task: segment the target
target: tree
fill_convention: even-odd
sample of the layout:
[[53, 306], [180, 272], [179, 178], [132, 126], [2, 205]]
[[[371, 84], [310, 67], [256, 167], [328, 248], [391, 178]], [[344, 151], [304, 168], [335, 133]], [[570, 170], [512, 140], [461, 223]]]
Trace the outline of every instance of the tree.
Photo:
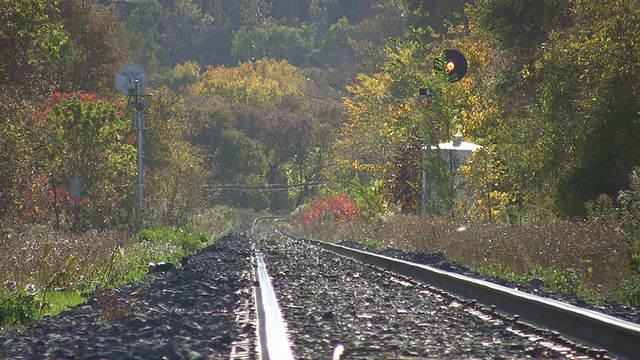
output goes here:
[[55, 74], [49, 64], [59, 58], [62, 46], [68, 41], [68, 36], [56, 15], [57, 9], [49, 2], [41, 0], [4, 0], [0, 9], [0, 105], [4, 114], [8, 113], [12, 104], [21, 103], [18, 107], [23, 107], [22, 101], [31, 102], [37, 101], [42, 95], [47, 93], [55, 84]]
[[[86, 203], [81, 210], [85, 216], [83, 225], [101, 227], [113, 222], [125, 221], [131, 209], [131, 196], [132, 183], [135, 178], [135, 160], [136, 152], [133, 145], [135, 139], [130, 136], [130, 123], [125, 120], [121, 105], [97, 98], [96, 96], [78, 92], [69, 94], [56, 93], [47, 100], [39, 113], [31, 120], [35, 126], [44, 127], [45, 131], [34, 146], [35, 175], [43, 174], [45, 182], [39, 185], [47, 187], [46, 181], [66, 180], [76, 178], [82, 180], [82, 200]], [[69, 201], [73, 206], [78, 204], [74, 201]]]
[[[189, 87], [190, 96], [196, 96], [206, 102], [226, 106], [233, 119], [233, 126], [224, 125], [218, 133], [226, 135], [230, 138], [217, 137], [220, 154], [229, 154], [226, 158], [233, 159], [229, 162], [219, 157], [218, 170], [224, 164], [225, 173], [241, 173], [242, 164], [237, 157], [232, 157], [231, 154], [241, 155], [237, 150], [237, 144], [228, 144], [229, 140], [246, 143], [254, 152], [252, 162], [255, 166], [253, 170], [259, 170], [259, 177], [248, 176], [240, 180], [245, 183], [249, 180], [259, 184], [287, 184], [301, 177], [313, 181], [320, 178], [321, 172], [317, 170], [319, 159], [325, 159], [323, 150], [318, 149], [319, 145], [326, 145], [327, 124], [334, 126], [339, 120], [335, 101], [317, 98], [312, 94], [322, 94], [324, 90], [316, 88], [317, 84], [304, 75], [301, 70], [286, 62], [261, 59], [254, 62], [241, 63], [238, 67], [232, 68], [221, 66], [214, 68], [210, 67], [204, 74], [200, 82]], [[271, 199], [272, 209], [281, 209], [290, 206], [294, 199], [284, 199], [273, 193]], [[296, 171], [292, 171], [295, 163]], [[222, 174], [217, 172], [216, 178]], [[310, 167], [303, 169], [299, 166]]]
[[[534, 16], [537, 8], [529, 15], [524, 3], [504, 1], [486, 1], [469, 8], [468, 14], [470, 18], [469, 35], [462, 38], [459, 45], [467, 50], [473, 69], [465, 88], [465, 102], [470, 105], [464, 112], [465, 136], [470, 135], [492, 151], [485, 166], [471, 167], [472, 172], [503, 168], [507, 170], [501, 173], [498, 191], [509, 195], [498, 198], [509, 199], [509, 203], [498, 206], [494, 200], [491, 207], [507, 209], [514, 222], [526, 212], [530, 216], [547, 216], [551, 211], [551, 195], [562, 157], [553, 140], [557, 136], [550, 136], [556, 129], [548, 124], [538, 98], [539, 79], [534, 70], [540, 55], [539, 50], [554, 28], [546, 28], [542, 33], [536, 32], [521, 33], [514, 20], [521, 17]], [[493, 177], [490, 172], [482, 174], [471, 173], [471, 179], [484, 179]], [[498, 34], [497, 22], [515, 22], [505, 27], [504, 33]], [[512, 17], [504, 8], [516, 7], [518, 16]], [[548, 22], [561, 28], [568, 24]], [[539, 19], [530, 19], [529, 23], [543, 21]], [[543, 14], [547, 19], [557, 14]], [[487, 192], [479, 187], [476, 191]], [[490, 212], [480, 211], [479, 215]], [[475, 186], [482, 186], [480, 181]]]
[[406, 16], [408, 11], [403, 0], [388, 0], [382, 1], [373, 6], [374, 12], [371, 16], [363, 19], [357, 24], [353, 34], [349, 40], [350, 45], [356, 55], [356, 63], [359, 65], [355, 71], [366, 74], [372, 74], [381, 70], [381, 65], [386, 62], [388, 39], [401, 38], [407, 29]]
[[161, 30], [161, 22], [163, 13], [163, 9], [159, 0], [143, 0], [135, 2], [130, 10], [123, 14], [127, 24], [139, 39], [143, 49], [143, 54], [140, 59], [143, 65], [152, 69], [156, 69], [161, 67], [158, 58], [160, 50], [159, 38]]
[[[36, 121], [31, 113], [33, 109], [20, 111], [14, 116], [7, 114], [0, 124], [0, 218], [10, 220], [24, 219], [24, 221], [37, 222], [41, 221], [50, 208], [40, 191], [42, 187], [46, 186], [47, 179], [42, 179], [41, 174], [34, 171], [39, 162], [37, 152], [43, 145], [47, 132], [44, 122]], [[15, 154], [21, 154], [20, 158]]]
[[543, 6], [503, 0], [478, 1], [471, 12], [473, 34], [489, 45], [490, 62], [483, 74], [492, 74], [493, 80], [485, 76], [483, 97], [494, 109], [495, 119], [480, 131], [491, 134], [496, 153], [507, 169], [503, 182], [520, 193], [518, 203], [533, 207], [551, 209], [559, 216], [582, 216], [586, 214], [584, 203], [604, 193], [612, 196], [627, 183], [626, 176], [635, 164], [638, 153], [637, 132], [633, 124], [637, 121], [638, 101], [633, 94], [637, 92], [638, 75], [634, 65], [638, 57], [638, 50], [633, 39], [638, 36], [638, 25], [632, 20], [637, 14], [628, 2], [613, 0], [605, 3], [590, 1], [549, 1]]
[[68, 39], [61, 23], [57, 21], [57, 10], [53, 3], [38, 0], [4, 0], [0, 9], [0, 114], [0, 145], [2, 152], [0, 156], [0, 217], [16, 219], [22, 216], [32, 222], [40, 221], [49, 207], [47, 201], [43, 199], [41, 189], [46, 180], [34, 171], [37, 162], [36, 155], [41, 140], [46, 134], [46, 129], [38, 122], [34, 121], [34, 114], [39, 100], [55, 87], [55, 73], [49, 65], [59, 58], [61, 48]]
[[244, 27], [235, 32], [231, 44], [231, 51], [233, 58], [240, 62], [251, 61], [257, 59], [267, 58], [277, 60], [286, 60], [296, 66], [302, 66], [308, 64], [315, 48], [315, 42], [310, 30], [307, 26], [289, 26], [269, 21], [251, 29]]
[[521, 0], [517, 1], [509, 0], [480, 0], [475, 3], [473, 18], [475, 24], [491, 34], [492, 38], [502, 47], [526, 57], [540, 44], [546, 40], [552, 31], [570, 24], [570, 16], [571, 0]]
[[[208, 1], [172, 0], [163, 2], [164, 6], [156, 42], [160, 45], [161, 49], [157, 55], [161, 64], [165, 67], [173, 68], [176, 64], [194, 61], [200, 64], [213, 64], [226, 63], [229, 58], [230, 21], [229, 16], [225, 10], [224, 1]], [[144, 28], [139, 30], [144, 32]]]
[[198, 82], [200, 78], [200, 66], [196, 63], [192, 61], [182, 64], [178, 64], [174, 67], [169, 84], [170, 88], [174, 91], [180, 91], [186, 86]]
[[639, 90], [640, 73], [636, 65], [640, 55], [640, 48], [635, 40], [640, 34], [640, 27], [635, 19], [640, 15], [640, 11], [627, 1], [613, 0], [604, 3], [592, 1], [573, 1], [574, 26], [570, 29], [553, 33], [552, 39], [539, 66], [540, 71], [548, 75], [543, 79], [540, 93], [542, 102], [550, 117], [557, 112], [564, 115], [559, 126], [565, 139], [569, 137], [570, 141], [563, 149], [570, 160], [563, 169], [559, 181], [556, 195], [557, 207], [561, 212], [571, 215], [585, 215], [584, 203], [600, 194], [606, 194], [613, 197], [619, 189], [625, 188], [627, 184], [627, 175], [637, 164], [640, 143], [638, 127], [640, 104], [636, 95]]
[[186, 106], [184, 97], [162, 88], [154, 90], [153, 106], [145, 111], [148, 128], [145, 144], [145, 157], [149, 216], [154, 220], [177, 225], [183, 225], [188, 216], [203, 208], [206, 203], [205, 198], [205, 185], [210, 181], [212, 174], [212, 168], [205, 160], [205, 151], [202, 147], [192, 141], [196, 131], [191, 126], [189, 119], [190, 114]]
[[457, 18], [464, 14], [465, 6], [474, 2], [466, 0], [462, 1], [440, 1], [418, 0], [406, 0], [409, 11], [409, 23], [412, 27], [426, 29], [430, 28], [439, 34], [446, 33], [450, 24]]
[[103, 93], [107, 94], [114, 91], [113, 80], [113, 75], [119, 66], [126, 63], [131, 46], [125, 42], [125, 27], [120, 18], [120, 14], [115, 6], [102, 7], [83, 0], [68, 0], [60, 2], [60, 17], [69, 36], [69, 41], [62, 50], [63, 57], [57, 67], [60, 73], [59, 82], [59, 92], [72, 92], [80, 90], [91, 93]]

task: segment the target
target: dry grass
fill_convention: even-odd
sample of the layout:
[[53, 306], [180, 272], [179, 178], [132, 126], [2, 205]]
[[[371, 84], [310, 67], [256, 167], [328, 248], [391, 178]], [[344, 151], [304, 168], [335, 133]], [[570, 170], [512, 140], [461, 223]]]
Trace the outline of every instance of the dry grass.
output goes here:
[[[177, 229], [157, 227], [149, 230], [158, 238], [158, 244], [150, 245], [141, 245], [133, 231], [126, 228], [106, 230], [72, 231], [56, 231], [51, 226], [39, 225], [10, 226], [0, 223], [0, 283], [15, 283], [22, 289], [28, 284], [34, 284], [38, 290], [54, 290], [61, 287], [69, 287], [81, 292], [93, 289], [96, 285], [107, 287], [140, 275], [149, 261], [161, 261], [174, 253], [167, 252], [167, 246], [178, 247], [183, 246], [190, 241], [203, 245], [197, 231], [212, 235], [216, 238], [238, 226], [242, 216], [249, 216], [226, 207], [216, 207], [190, 219], [189, 230], [181, 232]], [[115, 250], [115, 264], [109, 265]], [[176, 244], [168, 244], [173, 240]]]
[[47, 227], [33, 226], [19, 230], [3, 229], [0, 239], [0, 281], [14, 281], [23, 286], [28, 283], [35, 284], [39, 290], [51, 285], [59, 286], [73, 284], [63, 284], [65, 280], [61, 276], [73, 281], [92, 278], [91, 273], [99, 272], [101, 264], [105, 265], [110, 253], [120, 244], [130, 236], [121, 231], [91, 231], [82, 233], [64, 232], [56, 232]]
[[595, 296], [617, 297], [623, 283], [631, 279], [632, 273], [627, 262], [629, 249], [622, 237], [614, 228], [581, 222], [554, 222], [525, 227], [513, 227], [490, 224], [468, 223], [440, 217], [426, 217], [397, 215], [383, 220], [374, 226], [349, 223], [340, 224], [338, 230], [334, 228], [323, 238], [335, 241], [348, 238], [372, 242], [383, 248], [390, 247], [411, 251], [442, 252], [448, 259], [460, 262], [471, 268], [491, 270], [515, 277], [548, 275], [567, 276], [565, 271], [571, 271], [580, 283], [581, 290]]

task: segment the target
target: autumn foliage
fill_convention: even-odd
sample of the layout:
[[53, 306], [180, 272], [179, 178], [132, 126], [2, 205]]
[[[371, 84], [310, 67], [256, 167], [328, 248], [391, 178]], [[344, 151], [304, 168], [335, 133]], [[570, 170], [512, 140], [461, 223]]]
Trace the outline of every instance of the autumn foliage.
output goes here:
[[358, 205], [347, 196], [346, 192], [339, 195], [326, 197], [315, 201], [309, 206], [309, 210], [302, 213], [299, 225], [300, 227], [307, 228], [317, 225], [322, 225], [326, 220], [341, 221], [351, 221], [359, 214]]
[[[11, 125], [0, 128], [3, 138], [11, 139], [13, 151], [22, 155], [22, 162], [13, 162], [13, 173], [3, 173], [3, 177], [12, 185], [3, 189], [2, 210], [5, 216], [24, 222], [35, 224], [50, 223], [54, 221], [79, 225], [78, 220], [83, 219], [83, 226], [103, 226], [110, 221], [115, 209], [125, 206], [132, 182], [135, 178], [135, 150], [130, 132], [130, 123], [125, 119], [122, 105], [83, 92], [65, 93], [55, 93], [45, 100], [39, 111], [30, 117], [14, 121]], [[79, 179], [82, 183], [81, 192], [72, 198], [70, 191], [70, 179]]]

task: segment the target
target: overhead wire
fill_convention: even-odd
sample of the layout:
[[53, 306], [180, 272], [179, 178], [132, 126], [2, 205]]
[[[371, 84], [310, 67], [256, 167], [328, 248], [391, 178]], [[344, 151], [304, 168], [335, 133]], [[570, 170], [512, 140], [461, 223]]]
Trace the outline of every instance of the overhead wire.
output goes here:
[[204, 189], [211, 191], [245, 191], [249, 190], [270, 191], [286, 191], [294, 189], [298, 189], [302, 188], [320, 186], [324, 185], [327, 181], [314, 181], [310, 182], [291, 184], [284, 184], [280, 183], [270, 184], [215, 184], [207, 185]]

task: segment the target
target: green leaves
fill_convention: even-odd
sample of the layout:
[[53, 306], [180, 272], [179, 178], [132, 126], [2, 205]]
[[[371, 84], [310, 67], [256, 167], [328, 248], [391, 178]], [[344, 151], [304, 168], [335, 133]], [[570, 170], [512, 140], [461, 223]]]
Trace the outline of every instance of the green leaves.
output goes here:
[[315, 42], [310, 30], [304, 26], [293, 27], [281, 24], [277, 23], [268, 23], [252, 29], [242, 28], [235, 33], [231, 43], [231, 52], [234, 58], [241, 62], [266, 58], [278, 60], [286, 60], [295, 65], [301, 66], [310, 62], [315, 46]]
[[[23, 52], [26, 51], [27, 55], [33, 56], [28, 61], [30, 66], [35, 66], [38, 62], [38, 57], [43, 56], [49, 60], [55, 58], [58, 54], [62, 45], [67, 41], [67, 36], [63, 29], [62, 24], [54, 22], [56, 20], [50, 18], [49, 13], [56, 13], [55, 9], [50, 8], [41, 0], [7, 0], [3, 2], [4, 11], [0, 12], [0, 36], [9, 40], [9, 46], [3, 50], [10, 52], [12, 45], [24, 45]], [[20, 54], [12, 54], [17, 57]]]
[[46, 134], [35, 155], [40, 159], [42, 171], [58, 180], [62, 179], [81, 178], [83, 185], [83, 201], [88, 203], [83, 209], [87, 223], [97, 224], [105, 221], [104, 217], [109, 211], [117, 207], [127, 206], [128, 188], [135, 177], [135, 150], [132, 139], [127, 136], [130, 130], [130, 122], [124, 119], [121, 106], [81, 92], [71, 94], [54, 94], [47, 101], [38, 117], [45, 128]]
[[637, 9], [631, 9], [625, 1], [610, 0], [605, 3], [594, 1], [576, 1], [573, 13], [574, 26], [551, 34], [550, 43], [537, 65], [541, 86], [541, 99], [561, 151], [566, 154], [558, 185], [557, 204], [563, 213], [585, 215], [583, 203], [602, 194], [613, 194], [626, 185], [626, 173], [637, 164], [637, 153], [633, 150], [639, 146], [637, 124], [640, 105], [636, 95], [640, 89], [638, 82], [640, 75], [636, 65], [640, 50], [636, 40], [640, 34], [640, 27], [635, 20], [640, 13]]
[[501, 46], [525, 56], [524, 52], [532, 46], [545, 41], [549, 31], [562, 26], [567, 23], [571, 0], [528, 0], [520, 1], [498, 0], [482, 0], [476, 2], [476, 6], [472, 9], [473, 19], [483, 31], [487, 31], [493, 40], [497, 41]]
[[488, 50], [485, 62], [473, 80], [481, 86], [476, 90], [481, 96], [473, 100], [472, 111], [466, 113], [466, 126], [495, 144], [494, 152], [506, 169], [503, 183], [507, 188], [516, 189], [520, 197], [518, 202], [527, 206], [551, 209], [561, 216], [586, 216], [584, 203], [602, 194], [612, 195], [626, 185], [626, 174], [637, 161], [640, 132], [637, 127], [639, 104], [637, 97], [640, 72], [635, 65], [640, 54], [636, 39], [640, 36], [640, 27], [637, 22], [638, 10], [632, 9], [626, 1], [612, 0], [608, 1], [546, 0], [542, 2], [497, 0], [482, 0], [470, 10], [472, 37], [477, 37]]
[[53, 3], [41, 0], [3, 0], [0, 12], [0, 37], [2, 44], [0, 48], [0, 109], [3, 113], [11, 106], [21, 107], [20, 103], [25, 101], [30, 102], [40, 98], [42, 92], [47, 91], [54, 81], [55, 69], [50, 64], [60, 58], [61, 47], [68, 41], [68, 36], [56, 16], [58, 12]]

